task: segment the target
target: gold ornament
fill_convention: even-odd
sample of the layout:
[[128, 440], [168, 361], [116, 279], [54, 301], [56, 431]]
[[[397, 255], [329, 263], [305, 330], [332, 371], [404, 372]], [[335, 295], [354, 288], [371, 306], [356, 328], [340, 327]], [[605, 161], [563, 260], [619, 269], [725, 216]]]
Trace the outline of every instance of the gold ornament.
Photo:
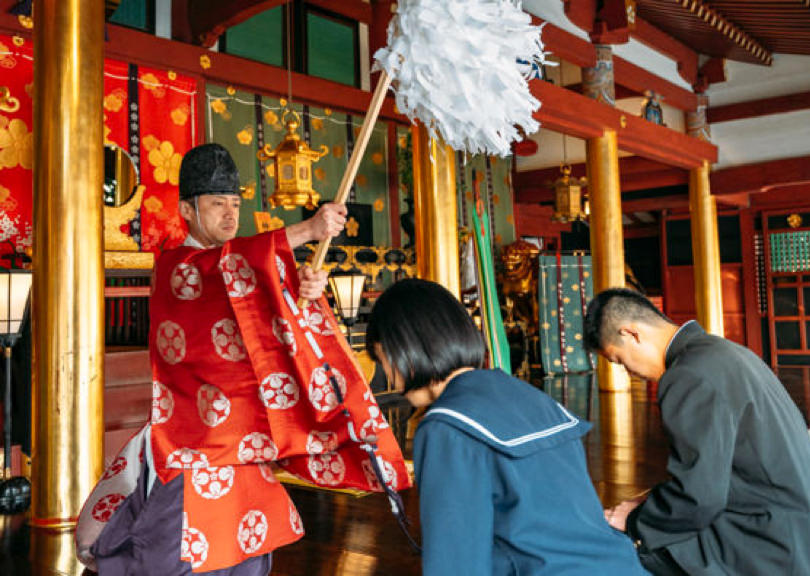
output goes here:
[[803, 222], [802, 217], [798, 214], [794, 213], [787, 216], [787, 221], [788, 225], [792, 228], [797, 228], [801, 226]]
[[585, 219], [585, 210], [583, 210], [581, 188], [587, 181], [583, 178], [579, 178], [571, 177], [572, 167], [568, 164], [562, 164], [560, 167], [560, 176], [553, 182], [555, 198], [555, 208], [552, 217], [554, 221], [566, 222]]
[[300, 117], [294, 110], [286, 109], [282, 115], [282, 123], [286, 125], [287, 133], [284, 138], [274, 150], [268, 143], [257, 154], [259, 160], [264, 162], [274, 158], [275, 168], [275, 189], [273, 194], [269, 199], [271, 207], [281, 206], [286, 210], [291, 210], [298, 206], [304, 206], [310, 209], [316, 209], [320, 196], [312, 187], [312, 173], [311, 164], [317, 161], [329, 152], [327, 146], [321, 146], [320, 151], [312, 150], [306, 142], [302, 141], [297, 131], [300, 124]]

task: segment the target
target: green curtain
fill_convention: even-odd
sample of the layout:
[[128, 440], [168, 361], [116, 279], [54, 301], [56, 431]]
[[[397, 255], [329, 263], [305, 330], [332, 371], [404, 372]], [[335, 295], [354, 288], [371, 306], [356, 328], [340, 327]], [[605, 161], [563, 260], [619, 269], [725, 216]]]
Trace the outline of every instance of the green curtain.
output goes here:
[[541, 359], [545, 373], [551, 374], [588, 371], [594, 368], [594, 358], [585, 351], [583, 340], [583, 316], [586, 303], [591, 299], [593, 292], [591, 269], [591, 257], [587, 255], [563, 255], [552, 254], [539, 256], [539, 312]]
[[[245, 92], [226, 87], [210, 84], [206, 88], [207, 105], [206, 124], [207, 141], [220, 143], [231, 152], [239, 170], [241, 183], [246, 189], [243, 195], [243, 208], [240, 214], [240, 235], [256, 234], [255, 212], [262, 211], [265, 204], [262, 199], [271, 197], [275, 186], [275, 174], [273, 162], [261, 164], [255, 156], [260, 148], [260, 135], [265, 144], [274, 147], [282, 140], [286, 132], [282, 122], [282, 115], [287, 103], [285, 99]], [[348, 162], [349, 138], [355, 139], [363, 120], [363, 116], [351, 116], [351, 125], [347, 114], [328, 109], [307, 106], [294, 101], [291, 106], [301, 117], [300, 134], [304, 137], [307, 127], [312, 149], [319, 150], [322, 145], [327, 147], [328, 153], [312, 165], [313, 187], [324, 201], [333, 199]], [[388, 177], [387, 123], [378, 121], [375, 126], [355, 180], [355, 201], [372, 206], [373, 243], [378, 246], [390, 246], [391, 240]], [[303, 216], [300, 208], [286, 210], [280, 207], [272, 209], [266, 207], [275, 225], [285, 225], [301, 221]]]

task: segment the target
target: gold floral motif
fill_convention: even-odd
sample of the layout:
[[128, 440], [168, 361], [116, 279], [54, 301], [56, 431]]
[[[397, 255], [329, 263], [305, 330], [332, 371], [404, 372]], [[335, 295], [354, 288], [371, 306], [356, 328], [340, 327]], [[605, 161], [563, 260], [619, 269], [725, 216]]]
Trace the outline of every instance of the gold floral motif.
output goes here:
[[14, 45], [18, 47], [22, 47], [24, 44], [24, 38], [21, 37], [17, 35], [16, 35], [12, 37], [12, 41]]
[[323, 128], [323, 120], [319, 118], [312, 118], [311, 121], [311, 126], [313, 130], [317, 131], [321, 131]]
[[399, 148], [404, 149], [408, 148], [407, 147], [407, 136], [401, 134], [398, 138], [398, 144]]
[[12, 69], [16, 66], [17, 62], [13, 55], [10, 53], [10, 49], [4, 44], [0, 42], [0, 68]]
[[577, 284], [572, 284], [571, 287], [572, 290], [576, 292], [577, 291], [579, 290], [579, 285]]
[[200, 56], [199, 60], [201, 68], [205, 70], [209, 69], [210, 68], [212, 64], [211, 59], [208, 54], [204, 54]]
[[500, 202], [500, 196], [497, 194], [493, 194], [492, 199], [493, 204], [496, 206], [498, 206]]
[[383, 199], [384, 198], [377, 198], [374, 203], [373, 205], [376, 212], [381, 212], [383, 211], [385, 207], [385, 203]]
[[330, 116], [332, 114], [332, 110], [330, 108], [326, 108], [324, 109], [324, 113], [326, 116]]
[[160, 145], [160, 140], [155, 137], [156, 136], [150, 135], [146, 135], [142, 140], [142, 148], [149, 152], [156, 148]]
[[376, 165], [380, 165], [383, 163], [384, 157], [382, 153], [380, 152], [376, 152], [372, 154], [371, 159], [372, 157], [372, 162]]
[[125, 91], [119, 88], [104, 96], [103, 103], [104, 109], [113, 112], [118, 112], [123, 106], [127, 96]]
[[318, 181], [321, 182], [325, 179], [325, 171], [323, 168], [319, 167], [313, 171], [313, 174]]
[[357, 185], [363, 187], [367, 186], [368, 183], [367, 176], [363, 174], [359, 174], [361, 175], [357, 175], [356, 180]]
[[179, 107], [172, 110], [170, 114], [171, 119], [174, 124], [180, 126], [184, 126], [188, 119], [190, 112], [189, 106], [184, 104]]
[[175, 152], [173, 144], [169, 141], [162, 141], [160, 146], [151, 150], [148, 155], [148, 159], [151, 165], [155, 167], [154, 173], [153, 173], [155, 181], [161, 184], [167, 182], [175, 186], [179, 184], [179, 172], [182, 159], [182, 155]]
[[282, 108], [287, 106], [287, 100], [283, 98], [282, 97], [279, 101], [279, 103]]
[[211, 101], [210, 105], [214, 113], [219, 114], [223, 119], [227, 121], [231, 119], [231, 114], [228, 109], [227, 104], [220, 99], [216, 99]]
[[514, 218], [513, 214], [509, 213], [511, 214], [507, 214], [506, 218], [506, 222], [511, 225], [515, 224], [514, 223]]
[[7, 211], [11, 211], [16, 209], [18, 205], [16, 199], [11, 196], [11, 191], [7, 188], [1, 185], [0, 186], [0, 209]]
[[163, 204], [160, 199], [155, 196], [151, 196], [143, 201], [143, 206], [148, 212], [152, 213], [156, 213], [160, 212], [163, 207]]
[[264, 118], [265, 122], [269, 125], [275, 125], [279, 123], [279, 119], [277, 114], [272, 110], [267, 110], [264, 114]]
[[167, 75], [168, 79], [173, 81], [176, 80], [177, 76], [176, 72], [172, 70], [167, 71]]
[[342, 158], [344, 153], [344, 150], [342, 146], [338, 145], [332, 148], [332, 153], [335, 158]]
[[346, 232], [347, 237], [357, 237], [359, 229], [359, 223], [354, 217], [350, 217], [345, 226]]
[[228, 86], [226, 89], [227, 94], [232, 96], [236, 94], [236, 89], [232, 86]]
[[582, 340], [582, 334], [578, 333], [576, 335], [575, 333], [574, 339], [578, 341]]
[[242, 198], [249, 200], [253, 199], [255, 196], [256, 188], [256, 184], [253, 180], [245, 185], [240, 187], [241, 193]]
[[28, 29], [32, 29], [34, 25], [33, 17], [21, 14], [18, 17], [18, 21], [22, 27]]
[[152, 73], [145, 73], [139, 78], [139, 82], [157, 98], [163, 98], [166, 93], [166, 89], [160, 82], [156, 75]]
[[7, 168], [13, 168], [19, 165], [25, 169], [31, 169], [32, 165], [32, 134], [23, 120], [17, 118], [13, 119], [9, 122], [7, 118], [0, 116], [0, 169]]
[[353, 127], [353, 133], [355, 140], [358, 138], [361, 128], [362, 127], [354, 126]]
[[265, 165], [265, 170], [267, 174], [270, 178], [275, 178], [275, 163], [269, 163]]
[[497, 244], [501, 244], [502, 242], [502, 238], [501, 234], [496, 234], [494, 237], [495, 243]]
[[239, 143], [246, 146], [251, 144], [253, 140], [253, 127], [248, 125], [243, 128], [236, 136]]

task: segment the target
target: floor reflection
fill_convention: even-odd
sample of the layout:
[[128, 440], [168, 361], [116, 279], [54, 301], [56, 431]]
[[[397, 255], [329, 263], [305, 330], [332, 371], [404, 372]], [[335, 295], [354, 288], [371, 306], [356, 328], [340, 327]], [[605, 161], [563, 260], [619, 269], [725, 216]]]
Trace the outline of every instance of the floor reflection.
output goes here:
[[[655, 385], [633, 380], [630, 393], [601, 393], [592, 373], [534, 381], [534, 385], [543, 390], [578, 416], [593, 423], [593, 428], [584, 439], [590, 473], [600, 499], [607, 507], [632, 497], [666, 477], [667, 442], [661, 427]], [[377, 494], [360, 497], [290, 486], [290, 493], [300, 512], [306, 528], [305, 539], [275, 552], [272, 576], [407, 576], [420, 574], [420, 560], [411, 551], [390, 511], [387, 499]], [[42, 534], [29, 530], [23, 516], [0, 517], [0, 574], [19, 576], [82, 575], [82, 570], [73, 557], [72, 533]], [[413, 411], [404, 399], [394, 395], [381, 399], [381, 406], [407, 458], [411, 456], [411, 443], [407, 440], [408, 423]], [[810, 367], [781, 368], [778, 375], [806, 418], [810, 419]], [[418, 535], [418, 499], [414, 489], [402, 493], [407, 514], [413, 522], [411, 532]]]

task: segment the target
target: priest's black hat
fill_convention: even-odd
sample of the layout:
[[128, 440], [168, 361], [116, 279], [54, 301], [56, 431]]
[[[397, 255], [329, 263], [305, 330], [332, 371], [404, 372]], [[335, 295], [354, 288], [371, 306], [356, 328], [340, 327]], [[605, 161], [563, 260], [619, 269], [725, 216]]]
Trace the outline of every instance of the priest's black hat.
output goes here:
[[238, 170], [229, 152], [221, 145], [214, 143], [208, 143], [193, 148], [186, 153], [181, 163], [179, 177], [179, 196], [181, 200], [187, 200], [196, 196], [213, 194], [218, 195], [239, 195], [240, 191]]

